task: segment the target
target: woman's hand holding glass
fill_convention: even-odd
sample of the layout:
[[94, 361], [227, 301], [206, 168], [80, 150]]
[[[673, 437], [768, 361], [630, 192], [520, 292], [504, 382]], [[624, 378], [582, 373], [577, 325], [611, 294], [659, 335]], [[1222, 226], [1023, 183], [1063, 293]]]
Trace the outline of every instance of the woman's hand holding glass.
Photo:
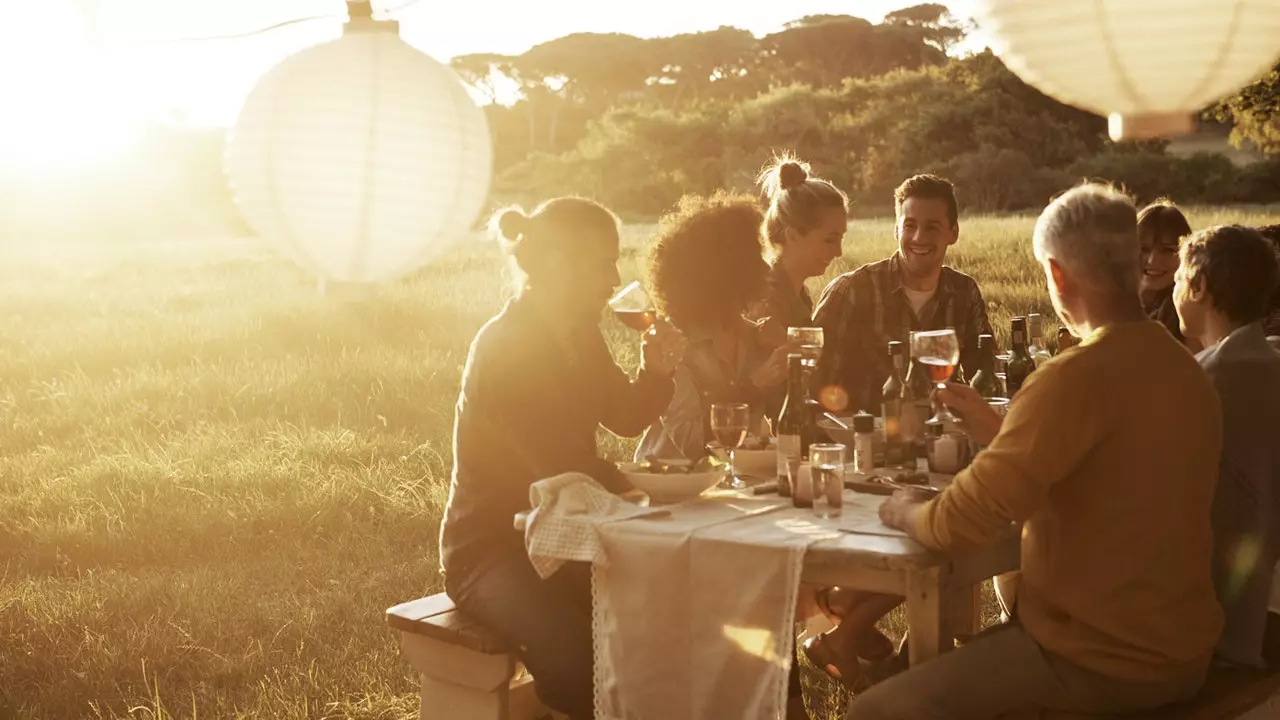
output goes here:
[[774, 349], [767, 360], [751, 374], [750, 381], [754, 387], [760, 390], [767, 390], [775, 388], [786, 382], [788, 370], [787, 361], [789, 354], [799, 352], [799, 347], [797, 343], [786, 340], [783, 344]]
[[687, 340], [681, 331], [659, 316], [642, 336], [641, 355], [641, 367], [662, 377], [670, 377], [683, 359], [687, 346]]

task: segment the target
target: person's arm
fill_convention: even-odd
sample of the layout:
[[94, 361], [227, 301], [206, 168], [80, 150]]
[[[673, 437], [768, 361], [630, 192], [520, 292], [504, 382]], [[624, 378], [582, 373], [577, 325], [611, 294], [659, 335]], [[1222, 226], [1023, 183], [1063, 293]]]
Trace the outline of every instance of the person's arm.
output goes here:
[[478, 337], [469, 356], [463, 380], [462, 410], [457, 421], [458, 446], [468, 448], [458, 461], [477, 468], [496, 467], [475, 473], [480, 476], [498, 472], [514, 463], [523, 467], [536, 478], [543, 479], [567, 472], [582, 472], [615, 492], [630, 488], [613, 464], [599, 457], [593, 438], [581, 437], [565, 430], [564, 416], [570, 390], [541, 377], [542, 368], [528, 362], [510, 346], [510, 340], [487, 331]]
[[991, 446], [976, 456], [972, 464], [956, 476], [946, 491], [927, 503], [906, 505], [900, 497], [889, 501], [882, 517], [886, 523], [900, 528], [926, 546], [939, 551], [956, 551], [988, 545], [1008, 533], [1013, 523], [1025, 521], [1045, 504], [1051, 486], [1070, 474], [1098, 443], [1105, 423], [1096, 394], [1090, 391], [1086, 378], [1071, 373], [1068, 365], [1055, 365], [1033, 374], [1020, 391], [1018, 404], [1012, 406]]
[[[651, 442], [646, 450], [660, 458], [666, 459], [684, 457], [695, 459], [705, 454], [704, 408], [701, 396], [687, 367], [682, 364], [674, 373], [674, 392], [670, 402], [658, 421], [653, 424], [657, 436], [645, 436]], [[637, 459], [643, 459], [639, 452]]]
[[664, 375], [652, 369], [643, 360], [634, 382], [616, 363], [604, 342], [603, 335], [592, 339], [592, 362], [598, 363], [603, 379], [601, 425], [615, 434], [624, 437], [633, 437], [640, 434], [655, 421], [668, 406], [673, 396], [675, 387], [671, 374]]
[[961, 364], [965, 377], [972, 379], [982, 361], [978, 348], [978, 337], [983, 334], [994, 334], [990, 323], [985, 300], [977, 283], [970, 278], [966, 299], [967, 307], [959, 339], [961, 348]]

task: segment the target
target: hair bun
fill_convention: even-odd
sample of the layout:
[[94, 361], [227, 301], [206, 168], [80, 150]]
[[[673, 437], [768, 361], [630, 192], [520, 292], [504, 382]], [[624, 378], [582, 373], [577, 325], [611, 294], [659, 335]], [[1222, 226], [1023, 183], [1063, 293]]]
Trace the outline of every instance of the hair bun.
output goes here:
[[778, 184], [780, 188], [785, 191], [804, 183], [808, 178], [808, 174], [804, 167], [798, 163], [789, 161], [781, 164], [778, 169]]
[[505, 239], [512, 241], [519, 239], [528, 229], [529, 217], [518, 209], [510, 209], [503, 212], [498, 219], [497, 226], [500, 233]]

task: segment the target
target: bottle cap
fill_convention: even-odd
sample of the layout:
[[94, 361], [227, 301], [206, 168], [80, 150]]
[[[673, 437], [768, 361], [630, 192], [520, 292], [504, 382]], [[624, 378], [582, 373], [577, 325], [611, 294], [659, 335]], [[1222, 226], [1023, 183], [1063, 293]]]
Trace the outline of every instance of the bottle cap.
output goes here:
[[889, 341], [888, 346], [888, 352], [891, 357], [902, 354], [903, 343], [899, 341]]
[[874, 432], [874, 416], [864, 412], [860, 412], [853, 417], [853, 428], [856, 433], [870, 433]]
[[978, 339], [978, 345], [979, 349], [985, 349], [990, 347], [994, 347], [995, 344], [993, 335], [989, 334], [981, 334]]
[[940, 438], [944, 433], [944, 427], [943, 423], [931, 420], [925, 423], [925, 432], [926, 436], [934, 438]]
[[1022, 316], [1015, 316], [1011, 322], [1011, 328], [1014, 332], [1020, 330], [1025, 332], [1026, 328], [1026, 318]]

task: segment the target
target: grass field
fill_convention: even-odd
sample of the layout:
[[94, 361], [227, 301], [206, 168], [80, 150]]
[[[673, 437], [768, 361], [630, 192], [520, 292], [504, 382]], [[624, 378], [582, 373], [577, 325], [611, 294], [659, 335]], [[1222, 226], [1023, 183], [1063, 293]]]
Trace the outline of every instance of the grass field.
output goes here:
[[[502, 260], [493, 244], [477, 239], [365, 302], [344, 303], [316, 295], [313, 281], [248, 240], [156, 246], [7, 248], [0, 258], [0, 718], [416, 718], [416, 685], [381, 617], [386, 606], [438, 589], [436, 537], [447, 486], [453, 405], [469, 339], [507, 296]], [[1004, 328], [1012, 311], [1051, 312], [1029, 249], [1030, 218], [966, 220], [952, 263], [980, 280], [998, 326]], [[886, 255], [893, 245], [890, 220], [854, 222], [838, 272]], [[1205, 209], [1193, 213], [1192, 224], [1280, 222], [1280, 213]], [[631, 369], [636, 360], [635, 334], [606, 323], [620, 364]], [[649, 227], [630, 228], [622, 273], [629, 278]], [[613, 457], [626, 454], [630, 442], [609, 437], [601, 445]]]

